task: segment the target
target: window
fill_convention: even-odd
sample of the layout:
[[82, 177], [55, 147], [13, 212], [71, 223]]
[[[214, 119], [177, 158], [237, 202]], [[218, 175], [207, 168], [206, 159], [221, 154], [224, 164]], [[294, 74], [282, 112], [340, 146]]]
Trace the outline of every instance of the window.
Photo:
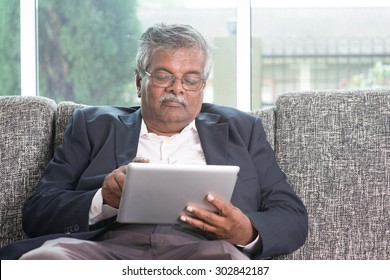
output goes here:
[[69, 100], [81, 103], [98, 105], [105, 104], [128, 105], [134, 103], [136, 96], [133, 81], [134, 74], [133, 65], [138, 38], [141, 32], [139, 19], [136, 14], [136, 0], [119, 0], [111, 1], [105, 0], [89, 1], [38, 0], [39, 78], [39, 94], [59, 101]]
[[162, 1], [151, 0], [147, 1], [139, 1], [139, 5], [137, 14], [141, 25], [141, 29], [145, 30], [150, 26], [154, 24], [163, 22], [169, 24], [188, 24], [197, 29], [208, 38], [209, 38], [216, 48], [214, 65], [204, 91], [204, 101], [216, 103], [235, 107], [237, 98], [236, 91], [236, 38], [235, 29], [236, 7], [236, 1], [219, 0], [207, 1], [203, 0], [193, 1]]
[[[99, 104], [134, 105], [139, 104], [134, 85], [134, 60], [138, 38], [146, 28], [158, 22], [191, 24], [211, 39], [217, 48], [214, 66], [205, 91], [205, 101], [236, 107], [247, 110], [273, 105], [279, 94], [290, 91], [378, 87], [390, 87], [390, 40], [390, 6], [388, 1], [356, 1], [339, 0], [315, 1], [261, 0], [110, 0], [83, 1], [39, 0], [22, 0], [23, 4], [33, 1], [38, 3], [38, 64], [39, 94], [59, 101], [68, 100], [89, 104]], [[3, 16], [0, 36], [10, 36], [10, 39], [2, 40], [1, 47], [7, 50], [0, 53], [1, 62], [7, 53], [8, 63], [1, 64], [1, 82], [6, 81], [8, 87], [2, 87], [2, 94], [19, 94], [19, 65], [17, 44], [18, 20], [13, 16]], [[0, 0], [2, 17], [5, 12], [12, 14], [19, 1]]]
[[[68, 100], [89, 104], [136, 105], [139, 101], [136, 94], [134, 83], [134, 61], [138, 39], [144, 30], [153, 24], [162, 22], [191, 24], [213, 40], [218, 49], [215, 66], [205, 89], [205, 101], [214, 102], [235, 106], [235, 35], [229, 28], [230, 20], [235, 17], [235, 8], [222, 10], [214, 6], [197, 7], [191, 6], [192, 1], [149, 1], [121, 0], [79, 1], [74, 6], [71, 1], [53, 0], [40, 0], [38, 5], [39, 59], [39, 89], [40, 95], [52, 98], [57, 101]], [[219, 25], [206, 24], [216, 13], [221, 14], [223, 22]], [[220, 5], [224, 2], [216, 0]]]
[[21, 95], [20, 82], [20, 17], [19, 0], [0, 0], [0, 86], [0, 96], [11, 95]]
[[260, 50], [256, 58], [252, 58], [253, 67], [257, 67], [252, 82], [260, 94], [252, 93], [252, 101], [256, 108], [273, 104], [279, 94], [289, 91], [384, 87], [390, 87], [390, 30], [385, 27], [390, 25], [390, 7], [381, 7], [375, 1], [363, 6], [359, 1], [341, 3], [323, 2], [323, 6], [314, 5], [306, 2], [300, 7], [293, 7], [286, 2], [279, 6], [264, 5], [264, 1], [258, 0], [252, 0], [252, 40], [254, 53]]

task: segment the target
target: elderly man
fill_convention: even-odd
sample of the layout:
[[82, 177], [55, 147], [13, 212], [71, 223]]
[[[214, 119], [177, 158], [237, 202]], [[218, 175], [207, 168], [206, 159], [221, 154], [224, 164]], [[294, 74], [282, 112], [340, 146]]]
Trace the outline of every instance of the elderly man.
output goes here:
[[[141, 108], [93, 107], [76, 110], [65, 133], [63, 143], [56, 151], [41, 179], [36, 190], [27, 200], [23, 212], [23, 224], [25, 232], [31, 239], [6, 246], [0, 253], [6, 258], [39, 259], [236, 259], [265, 258], [291, 252], [304, 244], [307, 234], [307, 216], [305, 207], [286, 181], [286, 176], [278, 166], [259, 119], [249, 114], [230, 108], [203, 103], [203, 92], [212, 64], [213, 49], [199, 32], [187, 25], [157, 25], [148, 29], [141, 37], [137, 54], [136, 83], [141, 104]], [[191, 213], [180, 215], [180, 224], [162, 225], [119, 224], [115, 220], [126, 173], [126, 165], [133, 161], [156, 162], [164, 163], [238, 165], [240, 172], [231, 201], [225, 201], [214, 195], [207, 195], [207, 201], [218, 209], [216, 213], [190, 205], [186, 209]]]

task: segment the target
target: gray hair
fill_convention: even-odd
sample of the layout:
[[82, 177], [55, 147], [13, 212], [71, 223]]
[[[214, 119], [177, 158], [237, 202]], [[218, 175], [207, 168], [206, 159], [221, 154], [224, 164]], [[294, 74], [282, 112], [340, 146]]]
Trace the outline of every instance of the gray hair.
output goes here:
[[202, 34], [189, 25], [182, 25], [176, 24], [170, 25], [162, 24], [158, 24], [147, 29], [140, 39], [138, 45], [138, 50], [136, 56], [136, 74], [142, 73], [150, 63], [151, 56], [158, 50], [176, 50], [182, 48], [195, 48], [201, 50], [205, 58], [204, 78], [207, 79], [210, 73], [213, 60], [214, 47], [212, 45]]

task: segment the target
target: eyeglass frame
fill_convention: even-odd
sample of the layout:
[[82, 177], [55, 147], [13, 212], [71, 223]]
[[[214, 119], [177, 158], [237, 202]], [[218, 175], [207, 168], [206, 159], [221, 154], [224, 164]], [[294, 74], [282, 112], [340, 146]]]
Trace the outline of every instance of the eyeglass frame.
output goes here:
[[[168, 75], [171, 76], [170, 83], [169, 85], [165, 86], [156, 84], [154, 80], [155, 77], [150, 73], [148, 71], [144, 70], [144, 73], [148, 75], [151, 79], [153, 85], [164, 88], [170, 87], [175, 83], [176, 79], [180, 79], [179, 78], [171, 74]], [[198, 79], [201, 81], [200, 87], [197, 89], [187, 89], [185, 83], [183, 83], [183, 79], [187, 76], [185, 75], [183, 76], [182, 76], [180, 80], [182, 85], [182, 88], [188, 91], [198, 91], [205, 87], [206, 79], [195, 77], [193, 78]]]

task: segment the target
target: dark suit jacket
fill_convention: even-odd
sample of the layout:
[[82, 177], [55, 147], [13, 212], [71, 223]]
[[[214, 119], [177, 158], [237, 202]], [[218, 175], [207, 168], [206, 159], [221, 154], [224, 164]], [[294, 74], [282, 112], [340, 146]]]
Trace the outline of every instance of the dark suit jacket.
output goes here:
[[[58, 147], [40, 181], [36, 190], [25, 203], [23, 211], [23, 229], [31, 239], [9, 245], [0, 250], [0, 258], [17, 258], [24, 252], [41, 245], [45, 240], [60, 236], [91, 239], [103, 230], [107, 230], [114, 219], [109, 219], [91, 227], [87, 224], [91, 201], [95, 193], [101, 186], [106, 175], [116, 168], [132, 161], [136, 155], [141, 124], [141, 111], [137, 108], [93, 107], [76, 110], [65, 133], [62, 145]], [[201, 112], [195, 120], [207, 164], [232, 165], [240, 165], [240, 171], [231, 202], [242, 210], [250, 219], [261, 235], [263, 247], [253, 258], [264, 258], [292, 252], [304, 243], [307, 235], [307, 215], [305, 207], [286, 181], [286, 177], [279, 167], [269, 144], [259, 118], [235, 109], [209, 104], [203, 104]]]

